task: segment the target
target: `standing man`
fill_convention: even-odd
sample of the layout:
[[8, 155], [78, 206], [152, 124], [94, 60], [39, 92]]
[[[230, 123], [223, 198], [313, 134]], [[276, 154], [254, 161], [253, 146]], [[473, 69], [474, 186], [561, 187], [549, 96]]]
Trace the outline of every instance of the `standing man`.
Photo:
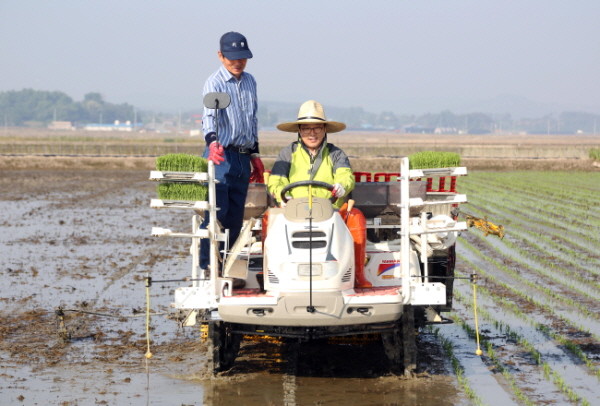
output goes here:
[[[216, 186], [216, 203], [218, 208], [217, 217], [223, 228], [229, 229], [229, 246], [231, 247], [236, 240], [241, 229], [249, 182], [264, 183], [263, 176], [264, 166], [259, 156], [259, 149], [257, 123], [257, 103], [256, 82], [253, 76], [244, 71], [248, 60], [252, 55], [245, 37], [237, 32], [227, 32], [220, 38], [220, 49], [217, 53], [222, 66], [206, 80], [203, 90], [203, 95], [212, 92], [225, 92], [231, 97], [231, 103], [227, 108], [219, 112], [218, 135], [217, 140], [215, 110], [205, 108], [202, 121], [206, 144], [203, 156], [214, 163], [216, 177], [219, 182]], [[200, 268], [206, 270], [209, 264], [209, 239], [202, 239], [200, 247]], [[206, 228], [208, 221], [207, 215], [200, 228]]]

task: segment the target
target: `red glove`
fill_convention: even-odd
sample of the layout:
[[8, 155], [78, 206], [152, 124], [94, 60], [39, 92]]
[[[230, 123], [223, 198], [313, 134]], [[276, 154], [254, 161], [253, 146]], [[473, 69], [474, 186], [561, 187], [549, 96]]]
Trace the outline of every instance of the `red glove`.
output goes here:
[[331, 192], [332, 196], [338, 198], [340, 198], [344, 196], [345, 194], [345, 189], [341, 184], [337, 183], [335, 184], [334, 185], [333, 189]]
[[216, 141], [214, 141], [209, 145], [209, 149], [208, 160], [213, 162], [216, 165], [218, 165], [225, 160], [224, 155], [224, 150], [223, 146]]
[[251, 173], [249, 183], [264, 183], [264, 178], [263, 174], [265, 171], [264, 165], [263, 165], [262, 161], [258, 155], [254, 155], [251, 159], [252, 172]]

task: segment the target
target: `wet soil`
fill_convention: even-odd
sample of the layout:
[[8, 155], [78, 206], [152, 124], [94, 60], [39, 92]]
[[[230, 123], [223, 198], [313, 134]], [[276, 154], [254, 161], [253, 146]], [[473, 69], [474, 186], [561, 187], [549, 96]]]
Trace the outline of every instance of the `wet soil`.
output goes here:
[[188, 242], [150, 238], [151, 226], [162, 226], [185, 232], [190, 227], [189, 214], [158, 211], [149, 208], [149, 199], [155, 196], [155, 184], [147, 181], [148, 171], [133, 168], [101, 169], [63, 167], [50, 169], [3, 169], [0, 173], [0, 251], [0, 404], [47, 405], [139, 404], [212, 405], [320, 405], [337, 404], [360, 405], [453, 405], [470, 403], [461, 390], [440, 342], [432, 333], [422, 332], [419, 336], [419, 366], [416, 378], [406, 379], [395, 374], [388, 365], [378, 341], [289, 343], [245, 340], [234, 368], [213, 378], [206, 364], [207, 345], [201, 340], [198, 328], [182, 328], [169, 304], [176, 283], [153, 284], [149, 290], [152, 316], [149, 331], [151, 359], [144, 356], [147, 350], [145, 276], [150, 275], [155, 279], [178, 279], [188, 275], [190, 264]]

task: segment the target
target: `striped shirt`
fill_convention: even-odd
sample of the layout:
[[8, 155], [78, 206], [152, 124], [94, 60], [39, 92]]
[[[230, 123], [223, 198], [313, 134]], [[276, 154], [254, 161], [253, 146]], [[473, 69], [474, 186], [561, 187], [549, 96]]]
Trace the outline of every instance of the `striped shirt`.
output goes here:
[[[254, 149], [258, 148], [256, 81], [251, 74], [243, 72], [239, 81], [222, 65], [218, 70], [209, 77], [204, 86], [203, 95], [212, 92], [226, 92], [231, 98], [231, 103], [227, 108], [219, 111], [218, 141], [225, 147], [232, 146]], [[215, 109], [209, 109], [205, 107], [202, 122], [204, 135], [212, 132], [216, 132]]]

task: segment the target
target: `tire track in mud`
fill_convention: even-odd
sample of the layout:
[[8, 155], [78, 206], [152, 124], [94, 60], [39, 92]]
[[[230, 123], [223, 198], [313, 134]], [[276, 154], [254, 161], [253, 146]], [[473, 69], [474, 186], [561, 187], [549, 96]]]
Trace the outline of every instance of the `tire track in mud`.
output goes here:
[[[95, 298], [90, 301], [95, 302], [101, 299], [102, 295], [106, 292], [116, 283], [133, 272], [144, 260], [148, 261], [147, 266], [150, 266], [156, 262], [159, 257], [156, 253], [157, 247], [153, 246], [147, 248], [138, 255], [130, 257], [131, 261], [128, 265], [120, 267], [117, 272], [110, 274], [107, 278], [103, 278], [106, 282], [101, 290], [97, 293]], [[162, 240], [158, 245], [166, 246], [166, 241]]]
[[296, 377], [298, 372], [298, 359], [299, 347], [298, 343], [293, 343], [285, 346], [284, 352], [286, 361], [286, 366], [282, 377], [283, 395], [283, 406], [296, 406], [297, 381]]
[[359, 338], [358, 342], [353, 338], [299, 342], [295, 340], [252, 340], [243, 342], [239, 357], [231, 370], [218, 374], [217, 380], [253, 381], [258, 373], [263, 386], [270, 388], [278, 385], [281, 394], [279, 400], [269, 402], [265, 400], [260, 404], [281, 404], [285, 405], [324, 404], [370, 405], [411, 403], [429, 406], [447, 403], [458, 405], [468, 404], [461, 393], [456, 391], [456, 382], [444, 353], [441, 342], [434, 334], [424, 331], [418, 337], [419, 359], [418, 374], [413, 378], [408, 379], [392, 372], [378, 337]]

